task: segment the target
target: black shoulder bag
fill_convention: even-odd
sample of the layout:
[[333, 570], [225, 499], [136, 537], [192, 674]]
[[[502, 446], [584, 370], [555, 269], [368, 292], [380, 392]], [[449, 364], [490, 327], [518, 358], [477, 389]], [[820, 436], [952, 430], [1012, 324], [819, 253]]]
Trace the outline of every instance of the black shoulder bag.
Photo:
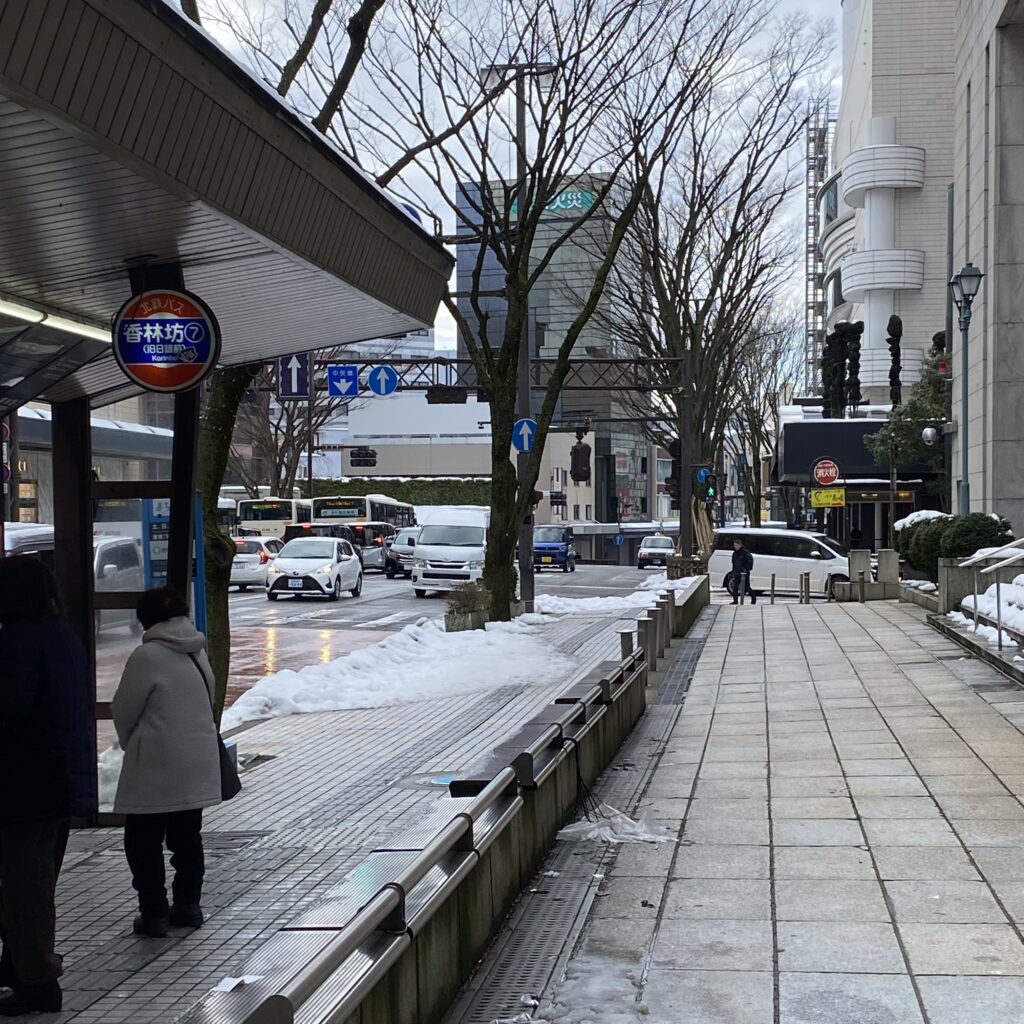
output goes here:
[[242, 787], [236, 767], [227, 751], [216, 722], [213, 705], [212, 695], [208, 686], [205, 674], [195, 655], [189, 654], [188, 656], [195, 666], [200, 675], [205, 691], [209, 699], [211, 714], [213, 716], [219, 755], [221, 790], [221, 796], [224, 801], [230, 800], [240, 792]]

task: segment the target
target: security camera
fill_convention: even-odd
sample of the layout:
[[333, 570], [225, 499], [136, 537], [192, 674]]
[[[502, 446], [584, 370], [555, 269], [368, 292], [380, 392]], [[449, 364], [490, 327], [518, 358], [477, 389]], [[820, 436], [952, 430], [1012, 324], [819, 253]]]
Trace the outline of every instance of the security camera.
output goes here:
[[938, 442], [940, 435], [939, 430], [933, 426], [928, 426], [923, 429], [921, 437], [923, 442], [928, 446], [933, 446]]

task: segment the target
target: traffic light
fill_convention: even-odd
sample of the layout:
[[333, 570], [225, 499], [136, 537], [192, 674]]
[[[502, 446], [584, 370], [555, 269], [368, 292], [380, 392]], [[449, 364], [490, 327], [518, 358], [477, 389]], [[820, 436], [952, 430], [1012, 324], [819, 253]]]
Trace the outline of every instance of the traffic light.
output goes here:
[[349, 461], [350, 466], [354, 468], [359, 467], [376, 467], [377, 463], [377, 451], [368, 447], [356, 447], [351, 450]]
[[707, 478], [705, 498], [708, 505], [713, 504], [717, 496], [717, 478], [715, 474], [711, 473]]
[[714, 477], [710, 465], [697, 465], [693, 471], [693, 495], [696, 500], [709, 500], [709, 489], [714, 487]]
[[570, 476], [575, 483], [588, 483], [591, 478], [591, 467], [590, 463], [591, 447], [580, 439], [571, 449]]
[[679, 458], [680, 454], [680, 443], [678, 439], [673, 439], [667, 446], [672, 459], [671, 472], [665, 482], [668, 493], [670, 497], [671, 507], [679, 508], [681, 487]]

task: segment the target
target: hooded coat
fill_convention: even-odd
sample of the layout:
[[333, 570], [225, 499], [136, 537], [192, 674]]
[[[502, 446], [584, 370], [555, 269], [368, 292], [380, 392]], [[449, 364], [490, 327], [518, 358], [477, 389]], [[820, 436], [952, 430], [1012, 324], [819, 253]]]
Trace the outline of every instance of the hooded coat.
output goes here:
[[147, 629], [140, 645], [128, 659], [112, 703], [112, 715], [124, 757], [113, 811], [125, 814], [153, 814], [205, 808], [221, 801], [220, 763], [211, 703], [212, 670], [206, 655], [204, 638], [186, 617], [176, 617]]

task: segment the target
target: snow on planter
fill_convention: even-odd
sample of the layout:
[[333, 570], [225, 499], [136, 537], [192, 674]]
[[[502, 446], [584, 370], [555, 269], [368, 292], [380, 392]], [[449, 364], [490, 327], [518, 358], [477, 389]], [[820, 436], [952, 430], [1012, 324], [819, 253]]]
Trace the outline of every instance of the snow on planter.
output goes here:
[[586, 598], [566, 598], [552, 594], [538, 595], [535, 600], [535, 611], [550, 615], [600, 615], [654, 607], [660, 594], [653, 591], [634, 591], [611, 596]]
[[894, 530], [898, 532], [905, 528], [910, 527], [922, 522], [938, 518], [951, 518], [950, 515], [934, 510], [918, 510], [901, 519], [896, 521], [893, 526]]
[[[959, 612], [949, 612], [947, 617], [952, 623], [986, 641], [990, 646], [997, 647], [999, 642], [997, 628], [979, 623], [976, 627], [973, 619]], [[1017, 644], [1011, 636], [1003, 630], [1003, 648], [1017, 648]]]

